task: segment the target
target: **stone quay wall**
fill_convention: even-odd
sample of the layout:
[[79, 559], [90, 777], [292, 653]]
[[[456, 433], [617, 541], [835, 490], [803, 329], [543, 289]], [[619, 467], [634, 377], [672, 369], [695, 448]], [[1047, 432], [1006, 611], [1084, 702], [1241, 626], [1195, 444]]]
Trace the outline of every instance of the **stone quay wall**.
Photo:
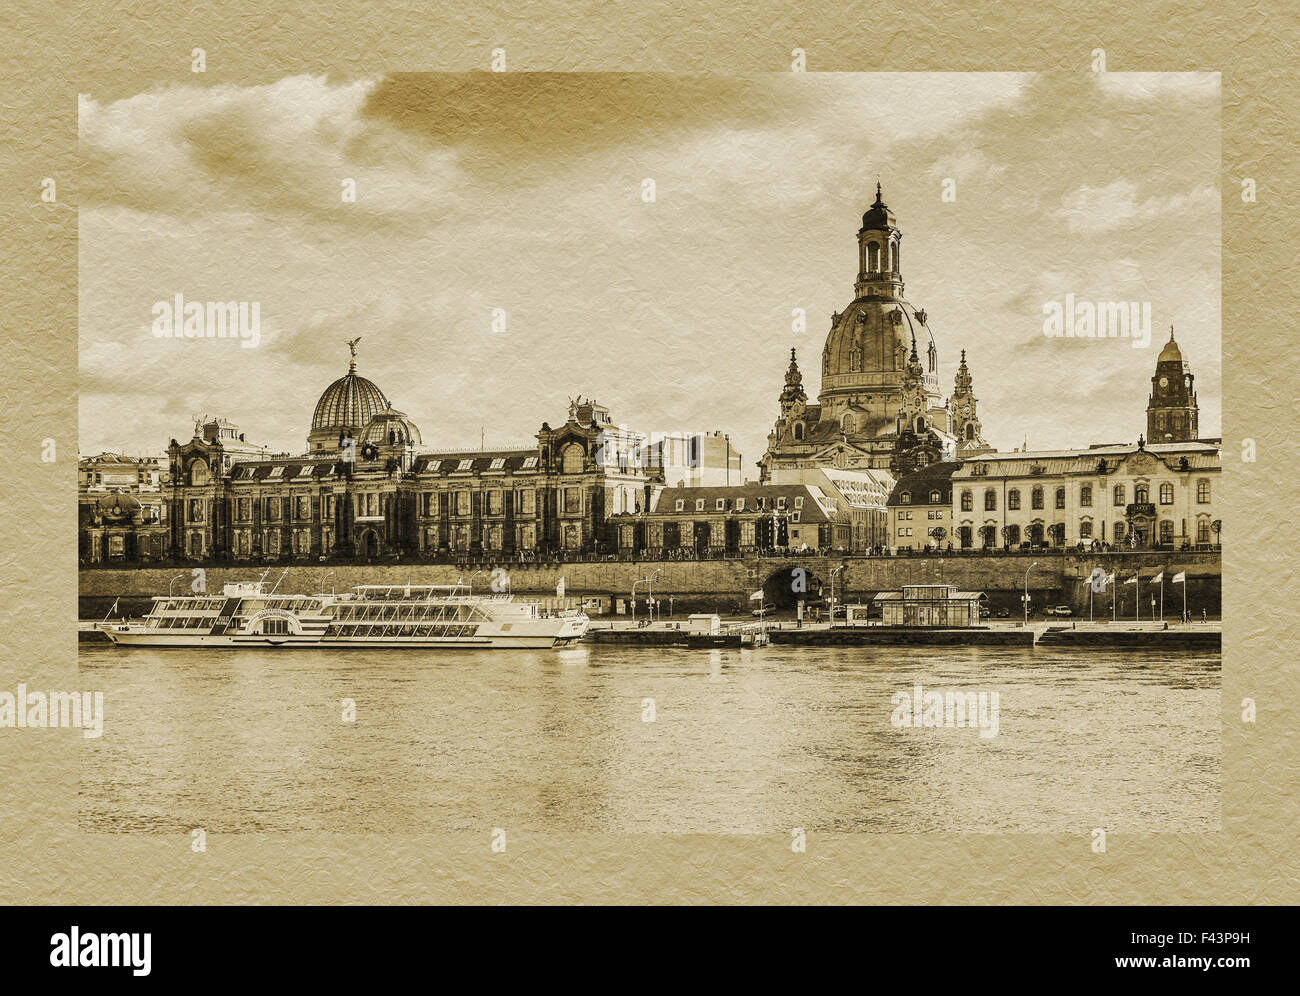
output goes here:
[[[613, 612], [629, 597], [634, 583], [659, 572], [652, 585], [656, 598], [673, 599], [673, 613], [696, 611], [747, 612], [751, 592], [785, 583], [793, 567], [807, 571], [809, 591], [822, 585], [828, 594], [832, 570], [844, 566], [835, 576], [836, 602], [867, 602], [878, 592], [913, 584], [953, 584], [964, 590], [987, 592], [991, 607], [1019, 608], [1028, 570], [1027, 587], [1035, 605], [1068, 604], [1078, 613], [1088, 612], [1089, 584], [1082, 582], [1099, 566], [1122, 581], [1138, 572], [1142, 578], [1143, 616], [1149, 611], [1149, 597], [1159, 589], [1145, 582], [1159, 570], [1165, 571], [1164, 595], [1166, 616], [1182, 610], [1182, 586], [1169, 583], [1175, 571], [1187, 572], [1187, 606], [1198, 616], [1203, 608], [1217, 617], [1220, 606], [1221, 557], [1218, 552], [1133, 551], [1092, 554], [1041, 551], [1034, 554], [885, 557], [833, 556], [750, 557], [736, 560], [575, 562], [527, 565], [501, 565], [515, 594], [553, 598], [560, 579], [564, 577], [568, 597], [600, 597]], [[84, 568], [79, 575], [80, 617], [101, 617], [116, 598], [121, 600], [120, 611], [138, 615], [146, 610], [149, 596], [167, 594], [170, 581], [175, 594], [190, 593], [193, 569], [176, 566], [165, 568]], [[451, 565], [405, 563], [319, 566], [292, 564], [278, 590], [291, 593], [342, 590], [361, 584], [450, 584], [469, 580], [475, 569]], [[206, 567], [204, 576], [207, 592], [219, 592], [223, 583], [256, 579], [261, 567]], [[473, 578], [474, 592], [491, 591], [492, 569], [489, 565]], [[1134, 585], [1119, 585], [1120, 605], [1132, 616]], [[1094, 613], [1110, 613], [1111, 592], [1094, 595]], [[637, 585], [637, 598], [644, 606], [647, 584]], [[266, 580], [278, 580], [282, 567], [274, 567]]]

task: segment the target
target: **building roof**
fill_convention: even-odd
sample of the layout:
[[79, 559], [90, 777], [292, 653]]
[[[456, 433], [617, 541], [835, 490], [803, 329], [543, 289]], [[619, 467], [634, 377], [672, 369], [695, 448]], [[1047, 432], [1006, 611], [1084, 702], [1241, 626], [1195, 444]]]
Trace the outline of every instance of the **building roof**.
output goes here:
[[[887, 502], [890, 506], [907, 504], [913, 506], [931, 504], [930, 493], [937, 490], [940, 496], [939, 501], [933, 504], [948, 506], [951, 502], [951, 487], [953, 474], [963, 466], [960, 461], [945, 461], [931, 464], [901, 476], [895, 483]], [[906, 492], [910, 497], [910, 501], [904, 502], [901, 496]]]
[[538, 454], [536, 448], [489, 451], [464, 451], [425, 453], [417, 455], [412, 464], [411, 473], [418, 475], [439, 475], [446, 476], [461, 475], [470, 476], [482, 474], [529, 473], [538, 470]]
[[[835, 518], [838, 507], [834, 499], [828, 496], [818, 487], [802, 484], [765, 484], [748, 483], [740, 485], [709, 487], [666, 487], [661, 490], [653, 507], [653, 514], [672, 514], [695, 515], [697, 501], [704, 500], [704, 513], [716, 513], [718, 499], [723, 499], [725, 510], [735, 512], [737, 499], [744, 499], [745, 506], [741, 514], [771, 512], [782, 497], [786, 500], [785, 511], [801, 511], [801, 521], [830, 521]], [[806, 499], [801, 508], [795, 509], [796, 498]], [[684, 502], [680, 514], [675, 510], [678, 499]], [[762, 497], [765, 508], [760, 509], [757, 502]]]
[[[1136, 444], [1102, 446], [1081, 450], [1032, 451], [981, 454], [963, 463], [953, 475], [954, 479], [977, 480], [982, 478], [1027, 477], [1061, 475], [1097, 475], [1103, 459], [1107, 467], [1106, 473], [1113, 472], [1124, 459], [1142, 451]], [[1172, 469], [1179, 469], [1180, 459], [1187, 457], [1187, 470], [1218, 470], [1221, 464], [1219, 443], [1212, 441], [1194, 441], [1147, 444], [1144, 452], [1159, 459]]]

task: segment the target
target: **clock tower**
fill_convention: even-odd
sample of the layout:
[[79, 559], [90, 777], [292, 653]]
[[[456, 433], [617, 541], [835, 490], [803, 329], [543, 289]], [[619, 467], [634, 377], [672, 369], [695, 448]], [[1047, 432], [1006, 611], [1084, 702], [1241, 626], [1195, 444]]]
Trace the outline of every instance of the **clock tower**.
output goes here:
[[1158, 357], [1148, 404], [1146, 434], [1148, 441], [1156, 443], [1193, 441], [1198, 438], [1198, 407], [1194, 385], [1194, 377], [1177, 343], [1171, 326], [1170, 337]]

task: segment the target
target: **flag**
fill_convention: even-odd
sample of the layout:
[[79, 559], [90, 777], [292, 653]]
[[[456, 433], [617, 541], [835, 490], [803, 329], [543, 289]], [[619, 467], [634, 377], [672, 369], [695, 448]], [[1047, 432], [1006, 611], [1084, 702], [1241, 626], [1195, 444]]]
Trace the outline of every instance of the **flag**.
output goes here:
[[749, 596], [749, 601], [761, 601], [763, 598], [763, 593], [762, 589], [756, 591]]
[[1185, 572], [1180, 571], [1173, 575], [1170, 583], [1185, 583], [1186, 578], [1185, 576]]
[[1154, 584], [1163, 581], [1163, 569], [1157, 575], [1150, 579], [1150, 583]]
[[1108, 587], [1114, 584], [1116, 576], [1113, 572], [1106, 577], [1105, 581], [1105, 585]]
[[559, 581], [556, 587], [556, 596], [560, 598], [565, 597], [566, 585], [566, 580], [564, 576], [562, 576]]
[[1125, 581], [1124, 584], [1137, 584], [1139, 579], [1136, 573], [1133, 577]]

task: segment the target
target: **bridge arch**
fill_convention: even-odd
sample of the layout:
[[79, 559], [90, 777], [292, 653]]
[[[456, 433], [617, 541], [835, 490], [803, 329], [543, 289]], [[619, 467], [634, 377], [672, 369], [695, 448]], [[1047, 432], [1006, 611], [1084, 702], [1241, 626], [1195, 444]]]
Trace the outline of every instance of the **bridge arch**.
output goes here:
[[819, 604], [829, 592], [828, 586], [812, 567], [805, 564], [795, 563], [768, 571], [762, 586], [764, 604], [773, 605], [778, 613], [795, 613], [798, 600], [803, 600], [806, 608]]

